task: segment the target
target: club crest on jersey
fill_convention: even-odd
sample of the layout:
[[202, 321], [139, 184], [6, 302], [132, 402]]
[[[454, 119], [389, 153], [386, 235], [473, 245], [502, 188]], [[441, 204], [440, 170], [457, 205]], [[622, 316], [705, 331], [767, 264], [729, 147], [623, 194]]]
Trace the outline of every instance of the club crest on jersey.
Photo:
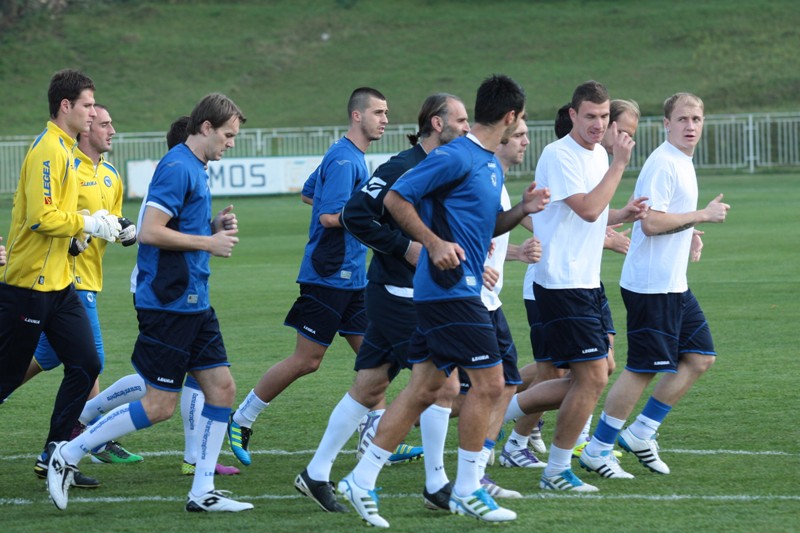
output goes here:
[[493, 172], [491, 175], [491, 180], [493, 187], [496, 187], [497, 185], [497, 177], [496, 173]]
[[106, 186], [110, 188], [111, 186], [112, 188], [112, 182], [110, 177], [109, 176], [105, 176], [103, 181]]

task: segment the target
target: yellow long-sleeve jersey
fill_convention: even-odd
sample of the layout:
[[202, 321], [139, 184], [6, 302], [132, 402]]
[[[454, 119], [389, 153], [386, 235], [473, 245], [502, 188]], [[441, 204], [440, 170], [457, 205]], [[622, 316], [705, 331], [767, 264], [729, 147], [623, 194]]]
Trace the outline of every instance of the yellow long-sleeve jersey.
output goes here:
[[[92, 213], [104, 209], [117, 216], [122, 216], [121, 211], [123, 196], [123, 186], [121, 177], [115, 168], [102, 157], [96, 167], [91, 159], [78, 148], [75, 148], [75, 163], [79, 191], [77, 205], [79, 210], [85, 209]], [[69, 261], [71, 266], [76, 288], [80, 290], [101, 291], [103, 282], [102, 267], [102, 262], [108, 242], [102, 239], [92, 239], [87, 249], [76, 257], [70, 256]]]
[[77, 211], [78, 190], [73, 155], [75, 140], [50, 120], [44, 131], [34, 140], [23, 162], [18, 185], [14, 197], [11, 219], [11, 225], [7, 240], [7, 265], [3, 268], [1, 281], [7, 284], [43, 292], [62, 290], [73, 281], [68, 259], [69, 238], [80, 234], [84, 227], [84, 219]]

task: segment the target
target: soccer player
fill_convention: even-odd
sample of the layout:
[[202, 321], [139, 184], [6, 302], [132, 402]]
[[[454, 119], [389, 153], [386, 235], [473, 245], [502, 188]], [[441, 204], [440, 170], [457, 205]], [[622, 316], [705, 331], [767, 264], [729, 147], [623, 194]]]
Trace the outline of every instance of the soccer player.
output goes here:
[[366, 284], [366, 247], [342, 227], [339, 217], [343, 207], [353, 193], [366, 183], [369, 175], [364, 156], [371, 143], [381, 139], [388, 121], [388, 109], [385, 96], [373, 88], [361, 87], [353, 91], [348, 102], [349, 130], [330, 147], [319, 166], [309, 179], [314, 183], [313, 202], [308, 241], [297, 279], [300, 289], [300, 295], [286, 317], [285, 324], [296, 330], [296, 346], [293, 354], [270, 368], [262, 377], [231, 416], [227, 435], [234, 454], [243, 465], [251, 464], [251, 456], [248, 450], [253, 424], [269, 403], [300, 377], [316, 371], [337, 332], [346, 339], [354, 352], [358, 353], [367, 324], [364, 308], [364, 291]]
[[620, 182], [634, 143], [628, 134], [617, 130], [616, 123], [609, 126], [614, 137], [613, 159], [610, 164], [605, 150], [599, 145], [609, 125], [610, 99], [604, 86], [594, 80], [578, 85], [573, 94], [570, 111], [573, 127], [569, 135], [546, 146], [537, 164], [536, 177], [541, 186], [549, 187], [552, 196], [549, 208], [534, 215], [533, 224], [542, 243], [543, 257], [534, 267], [534, 293], [544, 331], [543, 358], [549, 358], [555, 367], [570, 369], [569, 387], [560, 406], [547, 464], [540, 479], [540, 488], [549, 490], [597, 491], [596, 487], [584, 483], [571, 471], [570, 462], [574, 445], [608, 381], [608, 327], [603, 318], [600, 278], [600, 263], [607, 224], [632, 221], [646, 212], [642, 198], [634, 199], [621, 210], [609, 210], [609, 204]]
[[64, 376], [56, 397], [47, 441], [68, 439], [101, 368], [90, 321], [85, 308], [74, 287], [68, 252], [71, 237], [82, 238], [84, 233], [113, 243], [119, 236], [120, 227], [116, 216], [101, 210], [89, 216], [78, 212], [79, 185], [75, 169], [75, 139], [80, 134], [88, 134], [90, 126], [96, 117], [93, 82], [88, 76], [76, 70], [61, 70], [51, 77], [48, 94], [50, 118], [45, 130], [34, 140], [24, 160], [12, 210], [7, 255], [0, 285], [0, 404], [23, 382], [41, 334], [45, 333], [64, 368]]
[[493, 235], [505, 233], [527, 214], [542, 208], [541, 193], [532, 184], [523, 195], [523, 202], [504, 212], [499, 203], [504, 174], [493, 153], [497, 146], [515, 130], [524, 112], [525, 96], [521, 86], [506, 76], [492, 76], [483, 82], [478, 91], [472, 132], [437, 149], [395, 183], [384, 200], [385, 206], [407, 234], [423, 245], [414, 279], [414, 300], [418, 322], [407, 356], [413, 365], [410, 383], [389, 406], [379, 426], [374, 440], [354, 470], [338, 483], [338, 491], [345, 496], [364, 520], [375, 526], [388, 527], [388, 523], [379, 513], [375, 482], [383, 465], [420, 414], [435, 401], [439, 390], [446, 384], [449, 374], [458, 365], [468, 372], [472, 386], [460, 414], [459, 431], [460, 440], [458, 473], [451, 493], [450, 511], [492, 522], [514, 520], [516, 513], [499, 507], [481, 485], [478, 461], [487, 431], [491, 407], [500, 397], [503, 386], [501, 358], [493, 325], [487, 309], [480, 299], [484, 263]]
[[[122, 216], [123, 182], [116, 168], [103, 157], [110, 150], [115, 130], [107, 107], [95, 103], [96, 116], [91, 125], [88, 133], [78, 134], [78, 145], [75, 149], [75, 164], [79, 186], [78, 208], [93, 212], [104, 210], [119, 218], [121, 226], [125, 226], [120, 233], [119, 240], [125, 247], [136, 243], [136, 226]], [[85, 307], [91, 323], [102, 372], [104, 365], [105, 354], [97, 308], [97, 299], [103, 285], [102, 261], [108, 242], [102, 239], [89, 239], [83, 235], [71, 240], [69, 263], [76, 290]], [[46, 336], [42, 334], [25, 378], [26, 382], [41, 372], [51, 370], [62, 364]], [[92, 452], [94, 460], [106, 463], [130, 463], [142, 461], [142, 457], [127, 451], [118, 442], [108, 442]], [[48, 458], [46, 441], [43, 453], [37, 458], [34, 468], [35, 474], [42, 479], [46, 478]], [[97, 481], [85, 475], [75, 473], [74, 487], [97, 487]], [[99, 377], [89, 394], [90, 398], [96, 397], [99, 391]], [[80, 421], [75, 431], [80, 431], [88, 421]]]
[[[630, 478], [634, 476], [608, 463], [615, 439], [625, 451], [634, 454], [644, 466], [656, 473], [669, 474], [671, 469], [659, 458], [656, 433], [669, 412], [712, 365], [716, 355], [710, 330], [703, 312], [688, 286], [686, 271], [692, 245], [693, 229], [699, 223], [724, 223], [730, 206], [722, 202], [721, 193], [703, 209], [697, 211], [698, 185], [692, 158], [703, 131], [704, 107], [701, 98], [689, 93], [676, 93], [664, 102], [664, 123], [668, 138], [647, 159], [638, 177], [634, 194], [649, 198], [649, 215], [634, 224], [631, 246], [623, 265], [620, 286], [627, 313], [628, 360], [623, 372], [609, 391], [600, 420], [592, 438], [580, 456], [582, 467], [610, 478]], [[662, 374], [641, 414], [622, 432], [624, 424], [647, 386], [658, 373]]]
[[[343, 208], [341, 220], [346, 230], [375, 251], [367, 275], [369, 281], [365, 296], [368, 326], [355, 363], [356, 377], [354, 383], [331, 413], [328, 425], [313, 458], [305, 470], [296, 477], [295, 486], [300, 492], [310, 497], [324, 510], [330, 512], [345, 512], [348, 508], [336, 501], [329, 481], [333, 462], [364, 416], [370, 415], [368, 422], [370, 434], [385, 409], [385, 392], [391, 381], [403, 367], [407, 367], [406, 354], [410, 338], [417, 324], [413, 301], [413, 276], [422, 245], [411, 239], [385, 209], [383, 201], [388, 191], [401, 175], [415, 166], [434, 150], [469, 131], [468, 115], [463, 102], [455, 96], [444, 93], [436, 93], [425, 100], [418, 116], [418, 133], [409, 137], [413, 147], [398, 154], [379, 167], [367, 183], [352, 195]], [[423, 496], [427, 506], [447, 507], [449, 499], [449, 482], [443, 469], [443, 452], [450, 408], [446, 404], [432, 406], [432, 415], [421, 417], [423, 444], [429, 452], [425, 454], [426, 484]]]
[[[519, 411], [507, 415], [518, 420], [505, 445], [499, 463], [506, 467], [536, 467], [541, 463], [533, 452], [544, 453], [546, 449], [541, 433], [541, 413], [537, 412], [518, 417]], [[538, 308], [534, 299], [533, 284], [534, 267], [530, 265], [526, 272], [523, 288], [523, 296], [530, 327], [530, 338], [535, 362], [521, 369], [521, 375], [531, 377], [527, 382], [526, 390], [532, 388], [543, 381], [560, 378], [566, 374], [566, 369], [559, 369], [548, 359], [544, 359], [542, 324]], [[610, 103], [609, 124], [617, 124], [617, 130], [625, 132], [632, 138], [637, 130], [640, 114], [638, 106], [634, 101], [615, 99]], [[606, 227], [604, 248], [625, 254], [631, 241], [627, 236], [630, 230], [619, 232], [615, 231], [621, 224]], [[609, 305], [601, 281], [602, 297], [601, 305], [609, 336], [609, 376], [614, 372], [613, 343], [615, 332]], [[572, 129], [572, 123], [569, 113], [571, 103], [559, 108], [554, 127], [556, 135], [560, 139], [569, 134]], [[574, 458], [578, 456], [588, 440], [592, 416], [590, 414], [573, 451]], [[612, 129], [608, 127], [601, 143], [610, 157], [613, 149]], [[527, 397], [523, 395], [514, 400], [521, 408], [530, 409]], [[534, 230], [529, 218], [522, 222], [528, 229]]]
[[132, 356], [132, 364], [148, 385], [143, 399], [119, 407], [107, 414], [73, 441], [54, 444], [48, 471], [48, 489], [57, 508], [65, 509], [68, 502], [68, 490], [74, 467], [83, 455], [100, 444], [170, 418], [175, 408], [186, 373], [190, 372], [202, 388], [206, 400], [201, 416], [203, 446], [185, 507], [189, 512], [220, 511], [237, 512], [254, 508], [252, 504], [235, 501], [214, 488], [214, 472], [235, 394], [235, 387], [215, 312], [209, 301], [208, 283], [210, 256], [230, 257], [237, 242], [238, 223], [230, 205], [212, 219], [210, 191], [205, 167], [208, 162], [221, 159], [225, 151], [233, 146], [241, 124], [246, 120], [239, 108], [225, 95], [214, 93], [204, 97], [191, 112], [186, 143], [175, 146], [160, 160], [148, 190], [147, 202], [140, 229], [137, 265], [139, 270], [135, 297], [139, 326], [139, 335]]

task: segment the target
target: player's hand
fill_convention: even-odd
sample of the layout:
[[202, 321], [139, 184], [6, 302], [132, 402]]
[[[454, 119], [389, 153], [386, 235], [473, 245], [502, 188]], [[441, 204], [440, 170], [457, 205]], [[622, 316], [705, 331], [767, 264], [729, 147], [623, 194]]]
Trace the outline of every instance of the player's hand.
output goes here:
[[627, 166], [630, 160], [635, 141], [625, 132], [618, 132], [617, 123], [613, 122], [610, 127], [610, 129], [613, 141], [612, 152], [613, 158], [612, 163], [618, 163]]
[[83, 237], [71, 237], [68, 252], [71, 256], [77, 256], [84, 252], [87, 249], [92, 238], [91, 235], [83, 234]]
[[238, 220], [235, 213], [233, 213], [233, 205], [228, 205], [219, 212], [212, 222], [212, 234], [222, 230], [234, 230], [238, 229]]
[[542, 248], [540, 240], [535, 236], [527, 239], [520, 245], [519, 256], [521, 261], [528, 264], [536, 263], [540, 261], [542, 254]]
[[119, 222], [121, 229], [119, 236], [119, 240], [123, 246], [127, 247], [135, 244], [137, 239], [136, 226], [128, 219], [124, 217], [120, 217]]
[[622, 223], [608, 226], [607, 225], [604, 243], [604, 248], [624, 255], [628, 252], [630, 245], [630, 239], [628, 236], [631, 231], [631, 227], [620, 232], [615, 231], [622, 226]]
[[707, 222], [716, 223], [720, 223], [724, 222], [728, 211], [730, 209], [730, 205], [722, 202], [723, 194], [719, 194], [716, 198], [709, 203], [705, 210], [707, 217]]
[[431, 260], [435, 266], [441, 270], [448, 270], [458, 267], [465, 258], [465, 251], [456, 243], [450, 242], [438, 239], [428, 247], [428, 253]]
[[483, 286], [488, 290], [492, 291], [496, 284], [499, 279], [500, 273], [499, 271], [487, 265], [484, 265], [484, 270], [482, 276]]
[[85, 218], [85, 227], [91, 231], [84, 230], [91, 235], [105, 240], [109, 242], [115, 242], [119, 236], [121, 228], [117, 217], [111, 214], [106, 210], [100, 210]]
[[690, 250], [690, 262], [699, 262], [701, 257], [701, 252], [704, 245], [701, 237], [705, 232], [695, 229], [694, 228], [693, 232]]
[[214, 256], [221, 257], [231, 257], [233, 247], [239, 242], [239, 238], [235, 236], [238, 232], [238, 229], [233, 229], [231, 230], [224, 230], [214, 233], [210, 238], [209, 252]]
[[415, 267], [416, 267], [422, 247], [421, 243], [415, 241], [411, 241], [409, 246], [403, 258], [410, 264]]
[[540, 188], [536, 188], [536, 182], [534, 181], [527, 187], [522, 196], [522, 200], [523, 210], [525, 214], [533, 214], [542, 211], [550, 201], [550, 192], [548, 187]]

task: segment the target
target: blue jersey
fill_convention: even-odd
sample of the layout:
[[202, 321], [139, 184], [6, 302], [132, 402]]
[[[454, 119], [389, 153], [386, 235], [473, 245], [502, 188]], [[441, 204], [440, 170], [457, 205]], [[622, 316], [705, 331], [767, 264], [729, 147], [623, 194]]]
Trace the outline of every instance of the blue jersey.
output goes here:
[[313, 202], [308, 241], [297, 279], [297, 283], [315, 285], [344, 290], [362, 290], [366, 285], [366, 247], [341, 227], [325, 228], [318, 222], [321, 214], [339, 214], [353, 192], [362, 186], [368, 178], [368, 171], [363, 152], [344, 136], [330, 147], [318, 168], [308, 181], [314, 183]]
[[[160, 310], [178, 313], [199, 313], [209, 308], [208, 281], [210, 273], [209, 263], [210, 253], [203, 251], [173, 251], [139, 243], [137, 262], [138, 271], [135, 298], [137, 309]], [[166, 227], [185, 234], [211, 236], [211, 194], [204, 165], [185, 144], [179, 144], [169, 151], [158, 164], [148, 190], [146, 209], [161, 209], [172, 216]]]
[[427, 250], [422, 249], [414, 279], [414, 300], [423, 302], [451, 300], [480, 297], [482, 282], [483, 265], [492, 239], [497, 216], [502, 209], [500, 200], [504, 177], [501, 166], [493, 153], [480, 146], [472, 135], [454, 140], [430, 153], [422, 162], [402, 176], [392, 188], [416, 207], [423, 222], [441, 239], [459, 244], [464, 250], [466, 258], [455, 270], [440, 270], [430, 261]]

